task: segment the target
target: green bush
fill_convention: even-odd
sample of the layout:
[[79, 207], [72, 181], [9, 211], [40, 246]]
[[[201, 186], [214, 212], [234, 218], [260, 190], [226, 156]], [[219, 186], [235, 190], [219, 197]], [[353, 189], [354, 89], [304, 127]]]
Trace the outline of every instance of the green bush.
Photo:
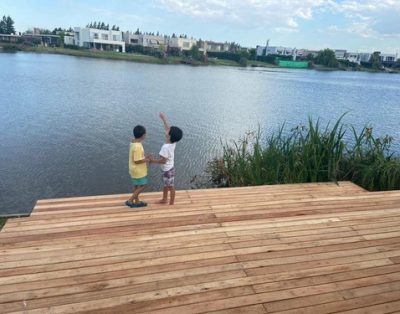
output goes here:
[[[358, 133], [354, 127], [347, 127], [341, 121], [343, 116], [332, 126], [321, 127], [320, 120], [315, 122], [310, 118], [307, 126], [298, 126], [286, 133], [284, 124], [277, 132], [266, 138], [264, 142], [260, 132], [247, 134], [244, 138], [231, 144], [223, 143], [223, 149], [222, 156], [211, 161], [208, 167], [209, 180], [212, 185], [220, 187], [292, 183], [318, 182], [350, 180], [371, 191], [400, 189], [400, 158], [390, 151], [392, 137], [377, 138], [373, 136], [372, 129], [366, 127]], [[350, 133], [350, 139], [344, 137]]]

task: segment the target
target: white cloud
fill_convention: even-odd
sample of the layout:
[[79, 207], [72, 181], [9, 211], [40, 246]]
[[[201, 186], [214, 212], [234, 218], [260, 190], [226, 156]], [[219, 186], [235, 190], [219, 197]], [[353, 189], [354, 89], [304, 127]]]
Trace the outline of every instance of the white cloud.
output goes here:
[[346, 0], [341, 2], [333, 2], [330, 4], [333, 11], [343, 15], [348, 21], [349, 25], [344, 29], [337, 29], [347, 32], [358, 35], [365, 38], [399, 38], [400, 36], [399, 20], [400, 14], [400, 0], [381, 0], [377, 1], [373, 0], [356, 1], [352, 0]]
[[205, 0], [201, 1], [195, 0], [159, 0], [159, 3], [170, 11], [189, 16], [205, 19], [209, 19], [217, 21], [220, 20], [226, 23], [237, 24], [243, 27], [250, 28], [273, 27], [276, 31], [291, 32], [298, 31], [299, 25], [299, 21], [312, 19], [314, 9], [322, 6], [328, 4], [331, 0], [232, 0], [228, 1], [220, 0]]
[[400, 37], [399, 21], [400, 13], [400, 0], [284, 0], [205, 0], [201, 1], [195, 0], [157, 0], [162, 6], [170, 11], [183, 15], [231, 24], [250, 29], [272, 28], [279, 32], [294, 32], [299, 31], [301, 22], [310, 21], [316, 14], [327, 13], [335, 14], [340, 19], [345, 20], [345, 25], [341, 25], [335, 31], [346, 32], [366, 38], [393, 38]]

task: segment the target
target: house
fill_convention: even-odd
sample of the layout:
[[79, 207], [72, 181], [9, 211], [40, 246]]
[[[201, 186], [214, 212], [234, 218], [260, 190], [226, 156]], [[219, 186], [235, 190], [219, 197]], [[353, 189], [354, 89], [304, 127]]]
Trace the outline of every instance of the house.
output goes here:
[[203, 44], [204, 47], [200, 47], [203, 48], [205, 51], [210, 52], [229, 52], [230, 50], [230, 44], [226, 42], [224, 43], [209, 41], [204, 41]]
[[349, 61], [350, 62], [360, 64], [361, 60], [360, 54], [359, 53], [347, 52], [346, 52], [345, 56], [345, 60]]
[[340, 50], [336, 50], [334, 51], [336, 59], [339, 60], [344, 60], [346, 59], [346, 55], [347, 51], [346, 50], [338, 49]]
[[74, 34], [73, 32], [65, 32], [64, 35], [64, 45], [75, 45]]
[[55, 46], [59, 47], [61, 43], [61, 38], [59, 35], [43, 34], [39, 34], [35, 32], [31, 34], [23, 34], [22, 37], [23, 38], [25, 42], [29, 42], [36, 45], [41, 45], [47, 47], [55, 47]]
[[0, 34], [0, 42], [11, 43], [17, 43], [21, 38], [21, 36], [12, 34]]
[[371, 53], [359, 53], [359, 60], [360, 64], [362, 62], [366, 63], [369, 62], [372, 55]]
[[312, 58], [313, 58], [317, 57], [319, 52], [318, 50], [300, 49], [298, 50], [297, 51], [297, 58], [300, 59], [306, 59], [310, 54]]
[[74, 32], [74, 44], [78, 46], [92, 49], [125, 52], [125, 42], [122, 37], [122, 31], [109, 30], [105, 30], [92, 28], [85, 28], [75, 27]]
[[145, 47], [149, 47], [157, 49], [161, 46], [167, 46], [168, 44], [168, 38], [163, 36], [157, 35], [143, 34], [139, 34], [128, 32], [124, 32], [123, 35], [123, 40], [124, 40], [126, 44], [133, 45], [139, 45]]
[[392, 62], [396, 62], [398, 58], [398, 55], [396, 54], [389, 54], [381, 53], [380, 56], [382, 62], [388, 62], [388, 63]]
[[295, 56], [297, 51], [295, 48], [291, 48], [279, 46], [257, 46], [256, 49], [256, 55], [259, 56], [277, 55], [282, 56]]
[[193, 46], [195, 46], [197, 45], [197, 41], [196, 40], [192, 38], [176, 37], [170, 37], [168, 41], [168, 46], [172, 48], [177, 48], [181, 50], [191, 50]]

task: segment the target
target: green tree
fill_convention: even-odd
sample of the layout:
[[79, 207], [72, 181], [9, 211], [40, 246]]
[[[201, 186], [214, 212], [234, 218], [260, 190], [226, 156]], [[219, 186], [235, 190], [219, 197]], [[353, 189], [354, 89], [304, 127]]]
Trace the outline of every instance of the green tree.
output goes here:
[[0, 33], [5, 34], [14, 34], [15, 32], [14, 23], [13, 19], [9, 16], [6, 17], [5, 14], [0, 22]]
[[249, 59], [252, 60], [256, 60], [257, 56], [256, 54], [256, 50], [255, 48], [251, 48], [249, 51]]
[[380, 56], [380, 52], [374, 52], [371, 56], [369, 62], [370, 63], [372, 68], [376, 69], [380, 69], [382, 66], [381, 58]]
[[314, 58], [312, 54], [310, 53], [306, 56], [306, 60], [309, 61], [314, 61]]
[[197, 45], [193, 45], [190, 51], [190, 56], [194, 59], [199, 60], [200, 56], [201, 58], [201, 52], [200, 54], [199, 47]]
[[8, 16], [6, 20], [6, 25], [7, 33], [9, 34], [13, 34], [15, 33], [14, 22], [10, 16]]
[[333, 50], [329, 49], [325, 49], [320, 51], [315, 59], [315, 63], [318, 64], [323, 65], [327, 67], [333, 68], [338, 67], [338, 62], [335, 56], [335, 54]]
[[240, 56], [239, 61], [240, 65], [246, 67], [247, 65], [248, 60], [250, 56], [248, 50], [243, 48], [238, 51], [238, 55]]
[[0, 20], [0, 34], [6, 34], [6, 16], [3, 16], [2, 20]]
[[140, 33], [140, 31], [138, 27], [135, 33], [137, 35], [141, 34]]

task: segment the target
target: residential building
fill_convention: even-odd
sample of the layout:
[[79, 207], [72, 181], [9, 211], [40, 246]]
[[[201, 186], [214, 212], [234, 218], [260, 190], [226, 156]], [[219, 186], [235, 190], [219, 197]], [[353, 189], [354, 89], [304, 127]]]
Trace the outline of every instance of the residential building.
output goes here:
[[396, 54], [389, 54], [381, 53], [380, 56], [382, 62], [396, 62], [398, 58], [398, 55]]
[[126, 44], [133, 45], [139, 45], [145, 47], [149, 47], [157, 49], [161, 46], [167, 46], [168, 44], [168, 37], [161, 36], [157, 35], [143, 34], [137, 34], [129, 32], [124, 32], [123, 35], [123, 40], [124, 40]]
[[347, 52], [345, 55], [345, 60], [349, 61], [350, 62], [360, 64], [361, 60], [360, 54], [359, 53]]
[[49, 47], [60, 46], [61, 42], [61, 38], [59, 35], [39, 34], [34, 32], [33, 34], [23, 34], [22, 36], [24, 40], [24, 41], [29, 42], [36, 45], [37, 44], [42, 45], [46, 47]]
[[122, 31], [108, 30], [104, 30], [92, 28], [84, 28], [76, 27], [74, 30], [74, 41], [75, 45], [82, 47], [93, 49], [104, 50], [110, 50], [114, 51], [125, 52], [125, 42], [122, 37]]
[[310, 55], [314, 58], [318, 55], [319, 51], [318, 50], [300, 49], [298, 50], [297, 51], [297, 58], [301, 59], [305, 59]]
[[16, 43], [20, 40], [21, 36], [12, 34], [0, 34], [0, 42], [12, 43]]
[[75, 45], [74, 34], [73, 32], [68, 32], [64, 33], [64, 45]]
[[211, 41], [205, 41], [204, 44], [205, 51], [210, 52], [229, 52], [230, 50], [230, 44], [226, 42], [224, 43], [215, 42]]
[[284, 56], [295, 56], [297, 51], [295, 48], [291, 48], [279, 46], [257, 46], [256, 49], [256, 55], [259, 56], [277, 55]]
[[193, 46], [195, 46], [197, 45], [197, 41], [196, 40], [192, 38], [176, 37], [170, 37], [168, 41], [168, 46], [172, 48], [178, 48], [181, 50], [191, 50]]
[[340, 50], [336, 50], [334, 51], [336, 59], [339, 60], [344, 60], [346, 59], [346, 55], [347, 51], [346, 50], [338, 49]]
[[359, 59], [360, 63], [363, 62], [369, 62], [372, 54], [370, 53], [359, 53]]

